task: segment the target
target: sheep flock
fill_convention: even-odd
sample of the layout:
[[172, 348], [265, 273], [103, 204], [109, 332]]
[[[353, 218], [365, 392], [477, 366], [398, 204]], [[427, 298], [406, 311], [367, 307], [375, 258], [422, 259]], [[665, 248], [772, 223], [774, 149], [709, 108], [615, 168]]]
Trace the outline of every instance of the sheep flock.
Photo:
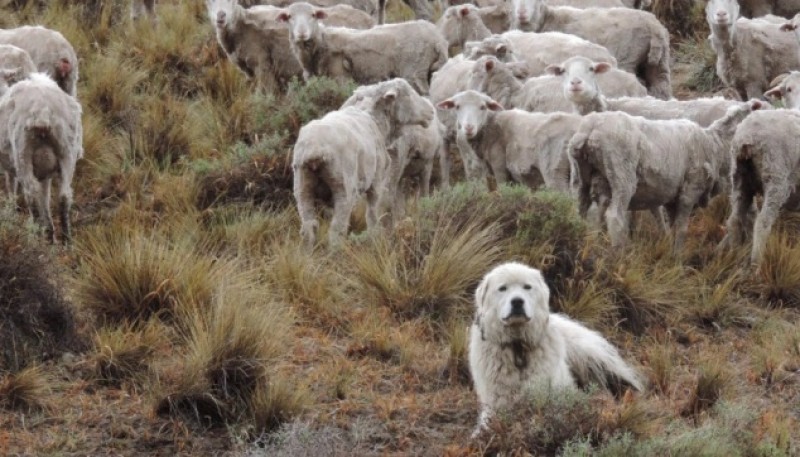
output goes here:
[[[800, 268], [773, 246], [795, 249], [793, 212], [800, 211], [800, 2], [755, 0], [402, 0], [208, 0], [191, 7], [176, 1], [52, 2], [0, 2], [10, 15], [0, 32], [0, 241], [11, 227], [26, 234], [0, 253], [0, 312], [15, 281], [4, 282], [3, 255], [27, 255], [19, 246], [32, 243], [70, 277], [66, 294], [91, 329], [116, 323], [115, 331], [92, 330], [85, 345], [42, 361], [68, 366], [69, 376], [109, 383], [123, 370], [135, 371], [120, 348], [138, 345], [132, 356], [150, 361], [130, 392], [154, 391], [156, 416], [186, 419], [206, 431], [222, 423], [236, 439], [220, 448], [248, 455], [554, 455], [617, 455], [798, 455], [800, 349], [796, 310], [782, 312], [780, 326], [764, 314], [730, 317], [722, 309], [754, 298], [800, 304]], [[543, 269], [551, 307], [601, 329], [648, 378], [642, 392], [620, 392], [612, 398], [587, 385], [568, 399], [532, 392], [530, 404], [500, 415], [470, 439], [477, 409], [465, 362], [473, 296], [479, 278], [498, 263], [525, 260]], [[738, 382], [765, 385], [765, 398], [786, 408], [750, 420], [746, 437], [760, 443], [759, 452], [737, 452], [735, 431], [717, 454], [682, 445], [665, 424], [674, 407], [698, 442], [718, 443], [703, 421], [739, 430], [722, 398], [736, 399]], [[365, 357], [400, 366], [401, 375], [368, 385], [376, 392], [412, 383], [416, 394], [441, 395], [422, 417], [411, 417], [411, 404], [346, 403]], [[711, 353], [722, 344], [723, 320], [738, 335], [758, 331], [764, 348], [786, 333], [779, 357], [763, 348], [758, 369], [719, 369], [710, 358], [695, 377], [690, 346], [701, 339]], [[693, 10], [709, 34], [694, 40], [717, 86], [711, 91], [685, 89], [685, 41], [656, 16], [666, 2]], [[242, 170], [203, 183], [210, 188], [225, 187], [230, 176], [243, 173], [242, 195], [263, 188], [260, 205], [239, 201], [227, 207], [218, 193], [200, 203], [195, 181], [211, 164], [243, 163]], [[14, 383], [23, 378], [0, 362], [0, 410], [16, 408]], [[284, 105], [331, 102], [316, 92], [320, 81], [345, 95], [326, 110], [280, 111]], [[191, 55], [147, 42], [149, 35], [204, 43]], [[219, 352], [201, 358], [215, 343], [230, 348], [260, 347], [249, 363]], [[390, 421], [401, 416], [407, 429], [399, 430], [358, 422], [362, 408]], [[126, 283], [102, 263], [131, 258], [125, 268], [148, 264]], [[692, 299], [715, 304], [690, 320], [679, 308]], [[13, 419], [0, 420], [0, 448], [17, 438], [3, 426], [28, 430]], [[673, 290], [653, 299], [678, 276], [703, 292]], [[91, 34], [57, 26], [72, 20], [95, 20]], [[212, 455], [221, 449], [174, 446], [179, 455]], [[134, 212], [148, 210], [148, 235], [138, 234]], [[309, 391], [326, 410], [295, 407]], [[738, 367], [743, 342], [719, 357]], [[139, 108], [142, 94], [154, 94], [160, 110]], [[448, 351], [446, 369], [425, 369], [439, 354]], [[183, 19], [201, 24], [202, 37], [176, 25]], [[30, 443], [13, 449], [20, 455], [48, 453]], [[146, 69], [158, 67], [181, 75], [158, 80]], [[246, 261], [226, 258], [228, 243], [245, 253]], [[759, 278], [791, 277], [768, 291]], [[589, 310], [594, 303], [617, 303], [614, 313]], [[92, 451], [60, 441], [50, 451]], [[245, 130], [271, 122], [282, 125], [266, 134]], [[239, 280], [274, 288], [261, 297]], [[123, 455], [148, 455], [153, 448], [132, 447]], [[506, 240], [541, 236], [541, 246]], [[691, 386], [669, 387], [678, 376], [691, 377]], [[493, 213], [497, 199], [507, 199], [507, 213]], [[261, 224], [231, 223], [237, 212]], [[41, 283], [61, 285], [49, 268]], [[215, 105], [191, 99], [207, 90]], [[271, 150], [257, 157], [241, 153], [246, 148]], [[164, 437], [165, 424], [142, 433]], [[253, 328], [246, 345], [233, 339]], [[638, 257], [654, 260], [634, 272]], [[307, 379], [302, 390], [286, 376]], [[412, 444], [417, 432], [428, 444]], [[110, 316], [126, 313], [123, 325]], [[321, 363], [333, 374], [315, 372]]]

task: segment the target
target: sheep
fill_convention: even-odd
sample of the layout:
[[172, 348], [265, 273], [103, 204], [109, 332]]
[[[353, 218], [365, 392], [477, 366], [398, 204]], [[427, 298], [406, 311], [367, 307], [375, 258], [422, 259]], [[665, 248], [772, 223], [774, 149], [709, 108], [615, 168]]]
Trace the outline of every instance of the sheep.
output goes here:
[[150, 21], [156, 21], [155, 4], [156, 0], [131, 0], [131, 19], [136, 22], [140, 17], [147, 16]]
[[[379, 19], [380, 10], [379, 5], [375, 0], [314, 0], [307, 2], [314, 6], [322, 8], [344, 4], [365, 12], [375, 19]], [[261, 0], [262, 4], [281, 8], [285, 8], [299, 1], [300, 0]], [[382, 1], [381, 4], [386, 3]]]
[[[722, 249], [742, 244], [752, 228], [753, 238], [750, 261], [754, 265], [759, 265], [762, 260], [771, 229], [781, 209], [795, 210], [800, 209], [800, 195], [796, 190], [800, 180], [800, 144], [797, 140], [800, 135], [800, 72], [793, 71], [783, 79], [777, 87], [767, 91], [765, 95], [782, 99], [787, 108], [754, 113], [742, 122], [733, 137], [731, 151], [734, 161], [732, 173], [731, 212], [726, 224], [726, 234], [718, 247]], [[762, 207], [753, 224], [752, 212], [754, 197], [758, 192], [764, 196]]]
[[[484, 92], [507, 108], [520, 108], [528, 111], [551, 112], [560, 111], [573, 112], [573, 105], [562, 95], [560, 78], [552, 75], [547, 75], [530, 78], [524, 82], [517, 80], [508, 68], [508, 64], [498, 61], [495, 57], [485, 56], [475, 61], [470, 78], [469, 88]], [[646, 90], [632, 74], [613, 68], [598, 76], [598, 83], [603, 90], [618, 96], [646, 96]]]
[[390, 160], [386, 148], [386, 141], [405, 126], [412, 125], [428, 126], [432, 121], [433, 111], [404, 79], [396, 78], [379, 84], [356, 106], [348, 106], [327, 114], [321, 119], [312, 121], [301, 128], [293, 150], [294, 192], [301, 220], [301, 234], [306, 246], [314, 246], [318, 224], [314, 209], [314, 199], [319, 195], [329, 195], [334, 207], [329, 233], [329, 245], [337, 246], [347, 231], [350, 215], [359, 198], [366, 197], [368, 230], [375, 228], [385, 201], [388, 197], [385, 187], [389, 172]]
[[503, 3], [492, 7], [479, 8], [470, 4], [464, 4], [446, 8], [436, 25], [450, 47], [463, 48], [466, 41], [477, 41], [485, 39], [495, 33], [501, 33], [509, 29], [510, 21], [507, 9]]
[[790, 35], [781, 31], [784, 19], [773, 16], [755, 19], [739, 18], [739, 6], [736, 0], [710, 0], [706, 7], [706, 18], [711, 30], [709, 38], [712, 47], [717, 54], [716, 69], [717, 74], [726, 85], [736, 90], [742, 99], [761, 97], [764, 91], [769, 88], [768, 83], [779, 75], [800, 67], [800, 44]]
[[796, 0], [740, 0], [739, 3], [741, 11], [740, 12], [743, 17], [750, 18], [756, 18], [772, 14], [786, 18], [790, 18], [794, 15], [800, 12], [800, 1]]
[[535, 33], [513, 30], [499, 35], [493, 35], [486, 38], [481, 42], [469, 42], [464, 44], [464, 55], [474, 61], [485, 55], [493, 55], [502, 60], [510, 60], [504, 55], [512, 53], [513, 59], [526, 62], [530, 77], [545, 74], [547, 66], [555, 62], [561, 62], [573, 56], [582, 56], [597, 61], [609, 62], [615, 67], [618, 63], [608, 50], [603, 47], [573, 35], [556, 32]]
[[625, 8], [600, 8], [578, 9], [566, 7], [550, 7], [541, 0], [513, 0], [512, 26], [522, 30], [538, 32], [556, 31], [573, 34], [607, 48], [617, 60], [620, 69], [633, 73], [644, 80], [649, 93], [658, 98], [667, 99], [671, 98], [670, 76], [669, 33], [653, 14], [647, 12]]
[[10, 45], [4, 45], [0, 44], [0, 69], [5, 70], [4, 79], [5, 83], [9, 85], [27, 78], [32, 73], [37, 72], [36, 66], [29, 54], [24, 50], [16, 46]]
[[61, 33], [39, 26], [25, 26], [12, 29], [0, 29], [0, 44], [6, 44], [16, 46], [26, 51], [36, 65], [38, 71], [48, 74], [58, 85], [61, 89], [72, 96], [76, 96], [78, 73], [78, 58], [72, 46]]
[[[249, 8], [244, 8], [239, 5], [237, 0], [206, 0], [211, 21], [215, 26], [218, 41], [228, 57], [248, 78], [254, 78], [260, 87], [267, 90], [278, 89], [284, 91], [293, 77], [302, 77], [302, 67], [290, 49], [289, 33], [283, 25], [276, 21], [281, 9], [270, 6], [256, 6]], [[368, 14], [344, 5], [324, 9], [328, 17], [324, 20], [327, 24], [337, 26], [346, 25], [352, 28], [369, 28], [376, 23]]]
[[397, 76], [404, 77], [421, 94], [428, 94], [431, 74], [447, 62], [447, 43], [431, 22], [417, 21], [377, 26], [368, 30], [359, 30], [321, 26], [319, 21], [327, 16], [325, 11], [304, 2], [292, 4], [279, 14], [278, 20], [287, 23], [291, 41], [291, 49], [302, 65], [304, 79], [314, 75], [324, 75], [336, 78], [350, 77], [360, 84], [370, 84]]
[[489, 96], [472, 90], [457, 93], [453, 98], [440, 102], [437, 106], [442, 109], [455, 110], [457, 114], [459, 148], [471, 177], [480, 177], [485, 164], [489, 167], [498, 184], [511, 180], [535, 189], [543, 185], [551, 189], [568, 193], [570, 184], [570, 166], [564, 148], [578, 126], [580, 117], [571, 113], [531, 113], [516, 109], [506, 110]]
[[676, 252], [681, 248], [686, 235], [689, 215], [693, 208], [718, 192], [726, 190], [731, 163], [729, 152], [730, 139], [738, 124], [753, 110], [761, 108], [761, 102], [755, 100], [749, 103], [731, 107], [723, 118], [704, 128], [686, 119], [651, 120], [621, 112], [607, 112], [591, 113], [584, 117], [567, 147], [571, 168], [571, 176], [577, 188], [580, 214], [585, 217], [592, 200], [591, 190], [600, 191], [595, 202], [608, 201], [600, 206], [614, 247], [621, 247], [626, 243], [628, 231], [626, 216], [628, 210], [657, 210], [660, 205], [666, 209], [675, 231], [673, 248]]
[[613, 68], [605, 62], [595, 62], [582, 57], [573, 57], [558, 65], [548, 66], [548, 73], [558, 76], [562, 80], [564, 97], [572, 103], [575, 111], [583, 116], [591, 112], [614, 111], [623, 111], [629, 114], [652, 119], [675, 119], [682, 118], [694, 121], [703, 127], [707, 127], [716, 120], [723, 117], [731, 106], [739, 105], [743, 102], [728, 100], [720, 97], [700, 98], [686, 101], [672, 100], [662, 100], [651, 97], [636, 97], [606, 98], [598, 85], [599, 77]]
[[70, 208], [72, 200], [72, 180], [77, 161], [83, 157], [81, 114], [81, 106], [75, 98], [63, 92], [56, 82], [43, 73], [32, 73], [29, 78], [12, 86], [0, 99], [0, 121], [4, 127], [0, 132], [0, 156], [11, 154], [9, 173], [22, 184], [23, 194], [32, 217], [37, 218], [45, 228], [49, 239], [55, 242], [55, 231], [50, 209], [50, 187], [52, 178], [58, 176], [60, 180], [59, 193], [59, 208], [63, 243], [67, 244], [71, 240]]

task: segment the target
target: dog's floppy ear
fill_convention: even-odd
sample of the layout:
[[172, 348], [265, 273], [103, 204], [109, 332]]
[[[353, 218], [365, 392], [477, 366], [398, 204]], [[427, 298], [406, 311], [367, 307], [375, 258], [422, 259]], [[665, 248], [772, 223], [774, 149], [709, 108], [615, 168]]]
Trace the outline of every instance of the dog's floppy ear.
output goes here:
[[490, 288], [489, 289], [490, 278], [486, 275], [478, 286], [475, 292], [475, 303], [476, 309], [481, 310], [484, 306], [486, 296]]
[[544, 306], [549, 310], [550, 290], [543, 276], [539, 270], [534, 270], [536, 280], [539, 284], [541, 296], [544, 302]]

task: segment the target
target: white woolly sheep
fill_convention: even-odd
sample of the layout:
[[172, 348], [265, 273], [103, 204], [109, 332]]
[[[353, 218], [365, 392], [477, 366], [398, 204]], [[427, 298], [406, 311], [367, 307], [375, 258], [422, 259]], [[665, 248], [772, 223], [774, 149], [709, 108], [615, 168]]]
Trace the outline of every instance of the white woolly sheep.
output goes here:
[[81, 107], [75, 98], [63, 92], [55, 82], [44, 73], [32, 73], [29, 79], [21, 81], [10, 88], [0, 100], [0, 119], [4, 127], [0, 131], [0, 157], [10, 151], [11, 165], [8, 170], [22, 185], [24, 197], [33, 217], [38, 219], [45, 228], [49, 239], [55, 241], [55, 232], [50, 207], [50, 193], [51, 179], [59, 176], [59, 209], [63, 242], [68, 243], [71, 237], [70, 210], [72, 199], [72, 180], [77, 160], [83, 157], [81, 114]]
[[772, 14], [786, 18], [790, 18], [800, 12], [800, 1], [796, 0], [739, 0], [740, 9], [740, 13], [743, 17], [750, 18], [756, 18]]
[[157, 17], [156, 18], [155, 6], [156, 0], [131, 0], [131, 18], [134, 22], [145, 15], [151, 21], [156, 21]]
[[[597, 61], [607, 62], [615, 66], [617, 62], [608, 50], [601, 46], [590, 42], [574, 35], [557, 32], [534, 33], [513, 30], [499, 35], [495, 35], [485, 38], [482, 42], [465, 44], [464, 49], [465, 56], [474, 60], [486, 55], [493, 55], [504, 61], [517, 60], [525, 62], [530, 76], [536, 76], [544, 74], [547, 66], [555, 62], [561, 62], [573, 56], [582, 56]], [[506, 56], [510, 53], [514, 58]]]
[[[243, 8], [236, 0], [207, 0], [208, 11], [212, 22], [215, 26], [218, 41], [228, 57], [248, 78], [254, 78], [259, 86], [268, 90], [275, 88], [285, 90], [292, 77], [302, 77], [302, 68], [290, 47], [289, 34], [285, 26], [276, 20], [282, 9], [264, 5]], [[335, 26], [347, 26], [353, 28], [370, 28], [376, 23], [369, 15], [346, 5], [338, 5], [324, 10], [327, 16], [325, 23]]]
[[335, 78], [351, 78], [361, 84], [375, 83], [396, 76], [405, 78], [421, 94], [428, 94], [431, 74], [447, 62], [447, 44], [434, 25], [425, 21], [417, 21], [377, 26], [367, 30], [359, 30], [324, 26], [319, 22], [326, 17], [325, 11], [304, 2], [292, 4], [281, 12], [277, 19], [288, 24], [292, 51], [301, 63], [304, 79], [314, 75], [323, 75]]
[[495, 33], [501, 33], [509, 29], [510, 21], [507, 9], [504, 4], [491, 7], [479, 8], [471, 4], [464, 4], [450, 7], [445, 10], [436, 24], [449, 46], [462, 48], [467, 41], [477, 41], [485, 39]]
[[[732, 140], [731, 151], [734, 161], [732, 174], [731, 213], [726, 224], [727, 232], [720, 244], [720, 249], [743, 244], [752, 229], [753, 239], [750, 261], [757, 266], [761, 262], [772, 226], [782, 209], [800, 210], [800, 195], [797, 190], [800, 179], [800, 144], [797, 140], [800, 136], [800, 71], [785, 76], [778, 86], [769, 91], [764, 95], [783, 99], [786, 109], [772, 110], [754, 113], [741, 123]], [[752, 214], [755, 194], [762, 194], [765, 199], [753, 225]]]
[[800, 45], [794, 37], [781, 31], [781, 26], [785, 23], [785, 19], [772, 16], [755, 19], [739, 18], [739, 6], [736, 0], [711, 0], [706, 6], [706, 18], [711, 30], [709, 38], [712, 47], [717, 54], [716, 71], [723, 83], [737, 91], [742, 99], [761, 97], [771, 80], [779, 75], [800, 67]]
[[573, 34], [605, 47], [616, 58], [620, 69], [633, 73], [644, 80], [650, 94], [658, 98], [667, 99], [671, 97], [669, 58], [669, 33], [652, 13], [626, 8], [601, 8], [579, 9], [564, 7], [550, 7], [541, 0], [513, 0], [513, 27], [528, 31], [540, 32], [555, 31]]
[[28, 53], [39, 71], [48, 74], [58, 85], [61, 89], [72, 96], [76, 95], [78, 75], [78, 58], [72, 46], [61, 33], [39, 26], [24, 26], [19, 28], [9, 29], [0, 29], [0, 44], [7, 44], [19, 47]]
[[[485, 56], [475, 61], [470, 77], [469, 87], [487, 94], [507, 108], [520, 108], [528, 111], [551, 112], [559, 111], [570, 112], [574, 111], [572, 105], [564, 96], [561, 89], [562, 83], [560, 78], [552, 75], [541, 76], [530, 78], [523, 82], [519, 81], [508, 68], [508, 64], [498, 61], [495, 57]], [[612, 93], [616, 96], [646, 96], [646, 90], [638, 81], [634, 75], [612, 67], [598, 77], [598, 83], [604, 92]]]
[[14, 83], [27, 78], [32, 73], [37, 72], [36, 66], [29, 54], [24, 50], [16, 46], [0, 44], [0, 69], [5, 70], [3, 81], [9, 85], [13, 85]]
[[571, 175], [578, 189], [579, 211], [584, 218], [592, 200], [591, 190], [600, 191], [601, 195], [595, 197], [605, 219], [613, 246], [618, 247], [626, 244], [628, 231], [626, 213], [630, 210], [657, 210], [659, 206], [665, 207], [674, 228], [674, 250], [679, 250], [685, 238], [690, 214], [693, 208], [729, 185], [731, 162], [729, 151], [730, 139], [738, 124], [752, 111], [761, 107], [761, 102], [753, 101], [729, 109], [725, 116], [706, 128], [686, 119], [651, 120], [621, 112], [590, 113], [583, 118], [575, 134], [568, 144], [568, 156], [571, 162]]
[[723, 117], [730, 107], [743, 103], [718, 97], [708, 98], [699, 98], [685, 101], [675, 100], [662, 100], [651, 97], [636, 97], [606, 98], [598, 84], [601, 76], [612, 69], [610, 65], [604, 62], [595, 62], [582, 57], [574, 57], [558, 65], [548, 66], [548, 72], [561, 78], [564, 97], [573, 104], [575, 112], [583, 115], [591, 112], [620, 111], [650, 119], [689, 119], [704, 127]]
[[329, 244], [334, 246], [340, 243], [342, 237], [346, 234], [352, 210], [360, 198], [367, 197], [367, 229], [375, 228], [387, 197], [385, 187], [389, 171], [390, 160], [386, 148], [386, 139], [404, 126], [414, 124], [427, 127], [432, 120], [432, 110], [404, 79], [397, 78], [378, 84], [378, 88], [357, 107], [352, 105], [330, 113], [321, 119], [312, 121], [301, 128], [293, 151], [294, 193], [301, 220], [301, 234], [307, 246], [314, 246], [318, 224], [313, 204], [317, 197], [328, 196], [332, 202], [334, 211], [329, 231]]
[[485, 166], [489, 167], [498, 184], [511, 180], [536, 189], [541, 186], [569, 193], [570, 177], [570, 167], [566, 152], [566, 144], [575, 132], [580, 120], [579, 116], [569, 113], [532, 113], [516, 109], [506, 110], [496, 101], [484, 94], [470, 90], [459, 93], [447, 100], [440, 102], [437, 106], [443, 109], [455, 110], [458, 124], [458, 145], [470, 173], [469, 177], [480, 177]]

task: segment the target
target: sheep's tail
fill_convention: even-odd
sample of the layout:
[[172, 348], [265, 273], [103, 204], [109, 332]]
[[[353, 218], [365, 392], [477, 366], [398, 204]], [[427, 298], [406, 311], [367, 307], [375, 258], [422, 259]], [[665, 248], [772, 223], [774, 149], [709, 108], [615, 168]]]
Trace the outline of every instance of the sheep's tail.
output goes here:
[[616, 348], [597, 332], [587, 328], [563, 315], [553, 314], [550, 318], [550, 322], [564, 337], [566, 344], [566, 354], [568, 364], [572, 373], [579, 385], [587, 385], [591, 383], [596, 383], [610, 390], [616, 396], [621, 396], [627, 387], [641, 392], [644, 387], [639, 375], [636, 371], [623, 360]]
[[670, 64], [669, 35], [663, 28], [658, 29], [658, 34], [655, 30], [651, 32], [649, 50], [647, 58], [648, 62], [647, 66], [652, 68], [646, 70], [645, 75], [647, 82], [648, 92], [655, 97], [667, 100], [671, 97]]
[[567, 156], [570, 166], [570, 188], [574, 191], [581, 185], [581, 172], [580, 165], [576, 159], [577, 155], [581, 153], [589, 138], [590, 129], [581, 127], [586, 123], [582, 121], [581, 125], [569, 141], [567, 145]]

